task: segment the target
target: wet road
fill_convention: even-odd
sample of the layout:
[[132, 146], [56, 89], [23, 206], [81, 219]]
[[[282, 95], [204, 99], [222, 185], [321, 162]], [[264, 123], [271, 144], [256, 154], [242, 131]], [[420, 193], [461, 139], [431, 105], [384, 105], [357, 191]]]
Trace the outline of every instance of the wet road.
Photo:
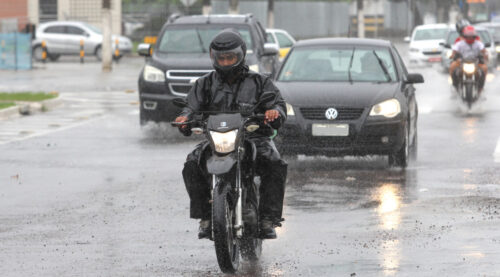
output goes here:
[[[188, 199], [180, 174], [185, 156], [196, 143], [171, 134], [166, 126], [149, 126], [142, 130], [138, 127], [137, 93], [118, 89], [108, 92], [85, 91], [62, 93], [67, 105], [49, 113], [0, 123], [0, 274], [6, 276], [221, 276], [211, 241], [197, 239], [197, 222], [188, 218]], [[284, 212], [286, 221], [278, 233], [278, 240], [265, 241], [262, 261], [257, 265], [243, 265], [243, 276], [500, 276], [500, 270], [500, 146], [500, 78], [494, 78], [487, 84], [486, 99], [468, 114], [452, 96], [446, 76], [437, 67], [410, 69], [424, 75], [426, 83], [417, 87], [417, 95], [420, 111], [418, 127], [419, 138], [418, 159], [405, 170], [388, 168], [385, 157], [330, 159], [319, 157], [302, 157], [290, 163]], [[124, 90], [133, 83], [122, 83]], [[68, 120], [54, 123], [65, 116]]]

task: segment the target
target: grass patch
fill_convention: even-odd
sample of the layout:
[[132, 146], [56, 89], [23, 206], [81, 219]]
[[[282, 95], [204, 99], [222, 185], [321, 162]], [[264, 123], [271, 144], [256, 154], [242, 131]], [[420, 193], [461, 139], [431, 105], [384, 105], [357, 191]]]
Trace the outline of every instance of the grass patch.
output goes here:
[[16, 103], [10, 102], [6, 102], [4, 103], [0, 103], [0, 109], [3, 109], [8, 108], [16, 105], [14, 104]]
[[0, 102], [22, 101], [32, 102], [36, 102], [55, 98], [59, 95], [56, 93], [52, 93], [36, 92], [38, 93], [31, 92], [9, 93], [1, 93], [0, 91]]

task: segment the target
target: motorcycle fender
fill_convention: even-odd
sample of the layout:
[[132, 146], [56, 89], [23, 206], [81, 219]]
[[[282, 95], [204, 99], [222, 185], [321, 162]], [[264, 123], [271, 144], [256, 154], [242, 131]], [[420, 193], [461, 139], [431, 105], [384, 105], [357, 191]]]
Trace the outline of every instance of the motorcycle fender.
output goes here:
[[234, 166], [237, 162], [237, 161], [236, 157], [232, 154], [228, 154], [230, 155], [222, 156], [222, 157], [214, 155], [210, 157], [207, 161], [207, 170], [209, 174], [217, 175], [221, 175], [229, 172]]

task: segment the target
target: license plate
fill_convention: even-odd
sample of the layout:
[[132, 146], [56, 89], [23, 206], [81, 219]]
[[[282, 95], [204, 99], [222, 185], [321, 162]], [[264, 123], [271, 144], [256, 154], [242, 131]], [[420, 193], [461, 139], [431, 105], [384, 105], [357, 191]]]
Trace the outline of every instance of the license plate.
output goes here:
[[349, 125], [347, 124], [313, 124], [312, 127], [312, 135], [315, 136], [348, 136], [349, 134]]
[[428, 61], [431, 62], [440, 62], [441, 61], [441, 57], [431, 57], [433, 58], [429, 58]]

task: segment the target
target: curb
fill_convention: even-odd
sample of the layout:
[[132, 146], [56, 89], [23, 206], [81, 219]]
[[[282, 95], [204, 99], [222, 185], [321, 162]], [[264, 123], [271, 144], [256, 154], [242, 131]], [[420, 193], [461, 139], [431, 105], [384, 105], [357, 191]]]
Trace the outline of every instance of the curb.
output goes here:
[[55, 108], [63, 104], [63, 100], [59, 97], [55, 98], [38, 102], [16, 102], [17, 106], [12, 107], [5, 109], [0, 110], [0, 119], [7, 119], [20, 116], [21, 115], [31, 115], [37, 113], [44, 112]]

